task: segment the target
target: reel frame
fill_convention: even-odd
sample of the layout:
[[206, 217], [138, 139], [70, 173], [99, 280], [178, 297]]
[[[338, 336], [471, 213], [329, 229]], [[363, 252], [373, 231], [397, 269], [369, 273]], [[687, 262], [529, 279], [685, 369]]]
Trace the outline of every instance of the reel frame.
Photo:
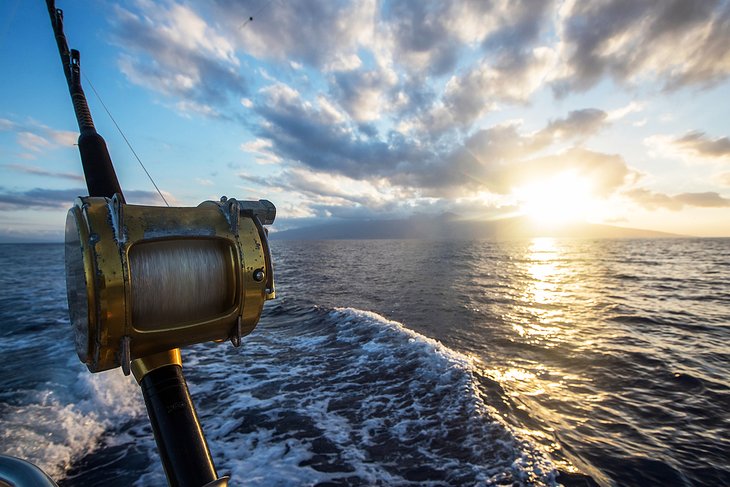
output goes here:
[[[241, 202], [223, 197], [220, 202], [207, 201], [193, 208], [128, 205], [115, 195], [111, 198], [97, 197], [80, 197], [68, 212], [66, 226], [66, 265], [69, 306], [78, 357], [92, 373], [121, 366], [126, 376], [130, 373], [133, 360], [200, 342], [231, 340], [235, 346], [240, 345], [242, 337], [250, 333], [258, 322], [265, 300], [274, 298], [273, 269], [266, 234], [259, 216], [268, 224], [275, 218], [275, 206], [267, 201]], [[231, 285], [229, 306], [224, 310], [200, 310], [206, 316], [170, 323], [152, 323], [144, 320], [135, 312], [134, 265], [138, 256], [157, 246], [163, 246], [171, 253], [192, 243], [204, 243], [216, 249], [225, 263], [227, 279]], [[176, 296], [160, 296], [160, 299], [174, 300]], [[206, 283], [212, 287], [221, 283]]]

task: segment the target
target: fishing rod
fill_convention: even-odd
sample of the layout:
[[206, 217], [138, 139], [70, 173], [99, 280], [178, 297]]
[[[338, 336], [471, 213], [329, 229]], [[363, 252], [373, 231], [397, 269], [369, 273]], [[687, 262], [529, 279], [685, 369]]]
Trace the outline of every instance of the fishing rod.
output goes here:
[[96, 131], [81, 83], [80, 68], [80, 52], [74, 49], [69, 50], [63, 28], [63, 12], [59, 9], [55, 9], [55, 0], [47, 0], [47, 5], [57, 44], [80, 132], [78, 145], [89, 195], [94, 196], [110, 197], [117, 193], [123, 202], [122, 192], [104, 139]]
[[227, 486], [228, 478], [218, 476], [183, 374], [180, 347], [203, 342], [230, 340], [235, 347], [257, 324], [265, 301], [275, 297], [272, 263], [265, 226], [272, 224], [276, 215], [276, 207], [268, 200], [244, 201], [223, 197], [218, 201], [206, 201], [195, 207], [160, 207], [131, 205], [126, 203], [104, 140], [96, 131], [81, 84], [80, 55], [77, 50], [69, 50], [63, 28], [63, 12], [55, 7], [55, 0], [46, 0], [50, 17], [79, 128], [79, 150], [89, 195], [79, 197], [68, 212], [65, 233], [66, 282], [70, 318], [77, 355], [92, 373], [120, 367], [125, 375], [133, 374], [141, 388], [157, 446], [169, 485], [176, 487]]

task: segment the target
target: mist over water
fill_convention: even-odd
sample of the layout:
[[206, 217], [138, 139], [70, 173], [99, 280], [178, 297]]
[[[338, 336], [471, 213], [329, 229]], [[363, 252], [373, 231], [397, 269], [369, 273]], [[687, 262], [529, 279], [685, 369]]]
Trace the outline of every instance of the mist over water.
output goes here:
[[[199, 345], [183, 352], [186, 375], [219, 472], [252, 485], [729, 485], [730, 419], [730, 239], [626, 240], [531, 240], [516, 242], [394, 241], [272, 241], [279, 298], [266, 304], [262, 322], [239, 350], [227, 345]], [[0, 451], [37, 462], [64, 485], [159, 485], [165, 482], [137, 386], [118, 370], [91, 376], [76, 359], [65, 309], [62, 246], [0, 246], [1, 319], [0, 350], [7, 359], [0, 364]]]

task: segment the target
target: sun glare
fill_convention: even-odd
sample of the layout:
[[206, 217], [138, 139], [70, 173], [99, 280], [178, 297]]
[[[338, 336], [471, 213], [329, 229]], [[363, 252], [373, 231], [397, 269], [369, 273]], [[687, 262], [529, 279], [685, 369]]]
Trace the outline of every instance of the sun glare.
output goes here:
[[516, 189], [514, 193], [518, 201], [521, 213], [528, 216], [536, 223], [543, 225], [556, 225], [581, 222], [589, 218], [596, 205], [592, 193], [592, 186], [589, 180], [572, 172], [564, 172], [549, 178], [526, 185]]

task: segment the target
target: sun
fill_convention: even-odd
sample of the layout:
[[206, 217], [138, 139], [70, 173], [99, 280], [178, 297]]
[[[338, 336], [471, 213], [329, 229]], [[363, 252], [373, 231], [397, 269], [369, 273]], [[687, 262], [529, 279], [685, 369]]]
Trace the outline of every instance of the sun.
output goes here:
[[589, 179], [571, 171], [567, 171], [520, 187], [514, 190], [513, 194], [517, 199], [521, 214], [528, 216], [534, 223], [546, 226], [554, 226], [572, 223], [583, 222], [590, 218], [596, 209], [597, 203], [593, 195], [593, 186]]

